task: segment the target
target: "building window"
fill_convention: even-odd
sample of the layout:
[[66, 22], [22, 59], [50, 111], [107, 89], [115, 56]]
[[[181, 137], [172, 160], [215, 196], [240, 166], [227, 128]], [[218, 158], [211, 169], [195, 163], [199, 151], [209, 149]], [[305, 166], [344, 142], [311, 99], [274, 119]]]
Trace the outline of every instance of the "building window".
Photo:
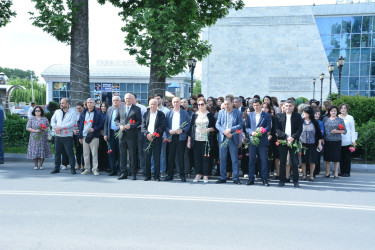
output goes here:
[[70, 82], [53, 82], [53, 101], [59, 103], [62, 98], [70, 98]]

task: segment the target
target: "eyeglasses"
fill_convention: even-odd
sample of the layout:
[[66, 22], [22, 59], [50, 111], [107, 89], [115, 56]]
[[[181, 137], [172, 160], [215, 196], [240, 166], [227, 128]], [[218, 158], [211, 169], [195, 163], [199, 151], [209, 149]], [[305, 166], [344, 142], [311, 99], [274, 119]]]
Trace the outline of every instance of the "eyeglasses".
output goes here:
[[212, 99], [208, 99], [207, 101], [212, 101]]
[[206, 104], [202, 103], [198, 103], [198, 106], [204, 106]]
[[41, 112], [41, 110], [35, 110], [35, 112]]

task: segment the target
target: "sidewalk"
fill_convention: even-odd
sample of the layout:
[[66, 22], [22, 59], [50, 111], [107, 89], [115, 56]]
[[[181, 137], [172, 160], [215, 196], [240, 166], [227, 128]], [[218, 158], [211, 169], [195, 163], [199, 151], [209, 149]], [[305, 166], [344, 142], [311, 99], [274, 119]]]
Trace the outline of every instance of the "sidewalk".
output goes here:
[[[363, 173], [375, 173], [375, 164], [352, 164], [351, 169], [352, 172]], [[28, 160], [26, 154], [20, 154], [10, 153], [6, 153], [4, 159], [5, 157], [5, 162], [31, 162], [31, 160]], [[54, 162], [54, 158], [48, 158], [50, 159], [46, 159], [45, 162]]]

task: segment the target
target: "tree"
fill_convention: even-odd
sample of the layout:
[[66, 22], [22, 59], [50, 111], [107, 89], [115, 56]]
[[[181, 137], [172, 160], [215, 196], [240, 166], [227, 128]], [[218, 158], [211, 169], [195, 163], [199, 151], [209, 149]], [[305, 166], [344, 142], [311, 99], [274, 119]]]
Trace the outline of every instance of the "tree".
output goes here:
[[0, 28], [6, 26], [10, 21], [11, 17], [15, 17], [16, 16], [16, 12], [15, 12], [10, 9], [13, 4], [11, 0], [0, 0]]
[[16, 69], [8, 68], [4, 68], [0, 67], [0, 72], [2, 72], [10, 79], [20, 78], [21, 79], [30, 79], [31, 76], [34, 80], [38, 81], [38, 77], [36, 76], [34, 71], [30, 70], [23, 70], [15, 68]]
[[[8, 85], [19, 85], [24, 86], [27, 90], [17, 89], [12, 92], [11, 99], [10, 101], [13, 102], [17, 103], [22, 102], [26, 102], [28, 103], [32, 101], [32, 88], [30, 79], [13, 78], [8, 81]], [[33, 82], [34, 100], [36, 104], [43, 105], [47, 104], [46, 103], [46, 85], [44, 84], [39, 84], [38, 82], [34, 81]]]
[[[183, 71], [189, 58], [196, 58], [200, 60], [209, 54], [211, 50], [211, 46], [207, 42], [200, 39], [200, 32], [204, 27], [212, 25], [219, 19], [228, 14], [229, 9], [233, 8], [237, 10], [242, 8], [244, 4], [242, 0], [154, 0], [130, 0], [126, 1], [116, 0], [107, 0], [115, 6], [121, 8], [120, 16], [126, 24], [122, 29], [126, 34], [125, 42], [130, 55], [135, 55], [138, 64], [150, 67], [150, 72], [149, 93], [152, 95], [158, 93], [164, 95], [166, 77], [178, 74]], [[106, 0], [98, 0], [99, 3], [104, 4]]]
[[201, 93], [201, 80], [196, 80], [198, 81], [195, 81], [193, 90], [193, 94], [196, 95], [197, 95]]
[[70, 75], [71, 89], [70, 94], [72, 106], [78, 102], [86, 99], [90, 97], [89, 78], [89, 57], [88, 16], [88, 0], [31, 0], [35, 3], [35, 7], [38, 12], [38, 15], [32, 12], [29, 13], [32, 15], [33, 25], [41, 28], [46, 32], [50, 34], [59, 41], [71, 46], [70, 71]]

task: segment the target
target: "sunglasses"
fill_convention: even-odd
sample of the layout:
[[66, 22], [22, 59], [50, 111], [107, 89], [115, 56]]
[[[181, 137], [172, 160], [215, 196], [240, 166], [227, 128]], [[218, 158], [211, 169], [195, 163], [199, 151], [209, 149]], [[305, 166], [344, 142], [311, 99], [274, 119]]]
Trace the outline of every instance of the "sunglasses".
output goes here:
[[198, 103], [198, 106], [204, 106], [206, 104], [202, 103]]
[[41, 110], [35, 110], [35, 112], [41, 112]]

